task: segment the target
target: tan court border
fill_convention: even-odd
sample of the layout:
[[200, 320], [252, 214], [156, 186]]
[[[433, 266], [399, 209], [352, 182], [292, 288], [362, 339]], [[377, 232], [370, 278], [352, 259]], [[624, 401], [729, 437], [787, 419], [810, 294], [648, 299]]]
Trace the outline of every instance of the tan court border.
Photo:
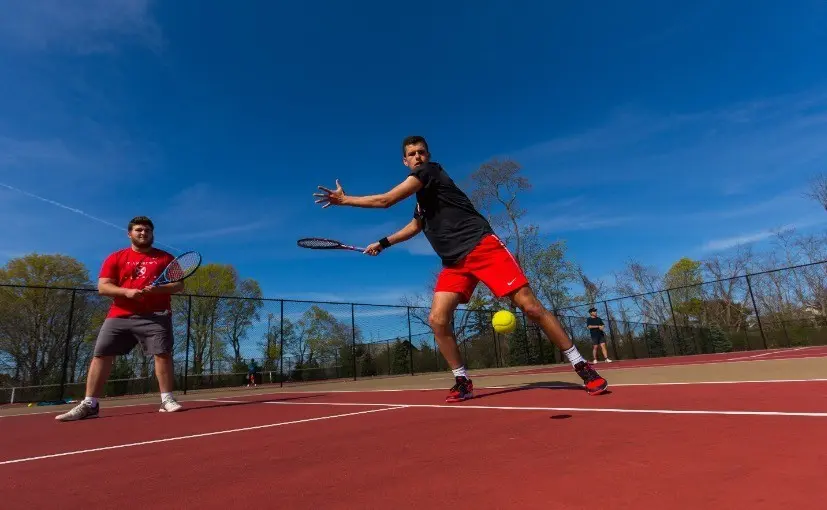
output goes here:
[[[818, 380], [827, 377], [827, 355], [822, 356], [782, 359], [764, 359], [710, 362], [701, 364], [680, 364], [649, 367], [645, 366], [623, 367], [623, 361], [597, 367], [612, 385], [661, 385], [665, 383], [699, 384], [774, 381], [803, 381]], [[444, 378], [435, 378], [434, 371], [422, 374], [354, 380], [342, 380], [286, 386], [262, 385], [255, 389], [243, 387], [189, 391], [187, 395], [178, 395], [181, 402], [212, 398], [249, 396], [304, 392], [318, 393], [344, 391], [408, 391], [446, 390], [452, 382], [450, 372], [442, 372]], [[475, 372], [485, 373], [486, 377], [480, 381], [479, 387], [509, 387], [532, 383], [583, 383], [572, 370], [518, 374], [514, 372], [559, 368], [565, 365], [535, 365], [480, 370]], [[112, 408], [145, 405], [161, 405], [158, 394], [101, 399], [102, 406]], [[8, 406], [0, 411], [0, 418], [36, 414], [56, 414], [71, 408], [72, 404], [56, 406], [42, 407]]]

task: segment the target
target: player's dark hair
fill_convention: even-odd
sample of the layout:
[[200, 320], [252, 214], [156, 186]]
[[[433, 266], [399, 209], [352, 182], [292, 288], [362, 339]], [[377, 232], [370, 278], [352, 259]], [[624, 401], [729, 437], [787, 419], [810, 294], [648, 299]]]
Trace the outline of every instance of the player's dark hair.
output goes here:
[[154, 225], [152, 221], [148, 217], [144, 216], [136, 216], [129, 222], [128, 227], [128, 232], [132, 232], [131, 231], [136, 225], [140, 225], [148, 227], [154, 231]]
[[426, 150], [428, 150], [428, 144], [424, 137], [417, 135], [413, 135], [405, 138], [402, 143], [402, 148], [403, 158], [406, 154], [406, 147], [410, 145], [420, 144], [420, 143], [424, 145]]

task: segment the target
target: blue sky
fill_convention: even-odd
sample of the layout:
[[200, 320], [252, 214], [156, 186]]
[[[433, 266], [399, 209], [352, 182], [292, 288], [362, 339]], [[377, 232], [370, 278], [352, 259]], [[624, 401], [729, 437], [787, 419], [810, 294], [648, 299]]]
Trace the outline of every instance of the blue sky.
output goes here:
[[0, 185], [0, 259], [32, 252], [67, 253], [85, 262], [95, 275], [104, 256], [126, 244], [124, 226], [132, 216], [145, 213], [156, 221], [157, 241], [180, 250], [198, 249], [208, 262], [228, 263], [261, 282], [266, 296], [396, 303], [402, 294], [423, 291], [439, 261], [421, 237], [372, 259], [355, 253], [318, 253], [296, 248], [297, 237], [325, 236], [364, 246], [404, 225], [411, 217], [413, 198], [389, 210], [321, 209], [313, 203], [314, 188], [340, 180], [349, 194], [370, 194], [385, 191], [405, 178], [398, 145], [406, 134], [426, 135], [434, 157], [461, 183], [486, 159], [507, 156], [518, 159], [534, 186], [522, 203], [548, 240], [566, 239], [570, 255], [594, 278], [606, 277], [632, 258], [664, 270], [681, 256], [701, 258], [744, 242], [765, 242], [773, 228], [795, 226], [804, 232], [824, 229], [827, 214], [803, 195], [809, 178], [827, 164], [827, 6], [822, 2], [695, 2], [679, 5], [653, 1], [595, 4], [564, 2], [341, 2], [190, 2], [30, 0], [4, 3], [0, 23], [0, 68], [3, 72], [0, 100], [0, 183], [52, 201], [47, 202]]

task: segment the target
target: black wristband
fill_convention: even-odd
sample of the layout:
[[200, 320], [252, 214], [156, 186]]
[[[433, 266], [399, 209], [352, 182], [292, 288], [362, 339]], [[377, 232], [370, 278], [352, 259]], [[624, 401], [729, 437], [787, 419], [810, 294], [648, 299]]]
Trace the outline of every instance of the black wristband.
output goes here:
[[387, 248], [391, 246], [391, 244], [388, 239], [387, 237], [383, 237], [383, 238], [379, 240], [379, 244], [384, 248]]

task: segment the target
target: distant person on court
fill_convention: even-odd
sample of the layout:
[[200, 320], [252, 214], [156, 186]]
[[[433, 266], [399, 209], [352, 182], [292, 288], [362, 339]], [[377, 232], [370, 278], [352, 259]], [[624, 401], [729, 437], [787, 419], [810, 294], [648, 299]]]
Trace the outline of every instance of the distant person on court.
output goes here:
[[596, 308], [591, 308], [589, 311], [590, 316], [587, 320], [587, 328], [589, 329], [593, 345], [593, 364], [598, 362], [597, 350], [598, 352], [598, 346], [602, 347], [603, 356], [606, 362], [612, 362], [608, 355], [605, 338], [604, 325], [603, 321], [598, 317]]
[[251, 358], [248, 365], [248, 372], [247, 376], [248, 382], [247, 387], [253, 386], [257, 386], [255, 379], [255, 375], [257, 371], [257, 366], [255, 360]]
[[368, 246], [364, 253], [374, 256], [393, 245], [409, 240], [423, 231], [434, 250], [441, 259], [443, 267], [435, 286], [429, 321], [442, 354], [453, 371], [455, 382], [446, 399], [449, 403], [473, 398], [473, 382], [468, 376], [451, 325], [451, 318], [458, 305], [469, 302], [478, 282], [482, 281], [497, 298], [509, 297], [532, 321], [540, 326], [550, 340], [564, 352], [576, 372], [583, 380], [590, 395], [606, 392], [608, 384], [580, 354], [554, 315], [547, 310], [535, 296], [520, 266], [485, 218], [476, 209], [468, 197], [454, 182], [440, 164], [431, 161], [428, 144], [422, 136], [409, 136], [402, 141], [402, 162], [411, 171], [404, 181], [386, 193], [367, 196], [347, 196], [337, 179], [335, 190], [319, 186], [322, 193], [314, 194], [323, 208], [334, 205], [368, 208], [388, 208], [416, 193], [416, 203], [412, 220], [399, 231]]
[[172, 354], [173, 350], [173, 331], [171, 313], [171, 294], [181, 292], [184, 287], [183, 281], [152, 288], [151, 284], [174, 259], [173, 255], [153, 247], [154, 235], [154, 226], [151, 220], [144, 216], [137, 216], [129, 222], [127, 232], [131, 246], [113, 253], [106, 258], [99, 273], [98, 290], [100, 294], [114, 299], [97, 337], [93, 357], [88, 372], [85, 399], [67, 413], [55, 417], [60, 421], [71, 421], [99, 417], [99, 399], [110, 374], [115, 356], [126, 356], [138, 343], [146, 355], [154, 356], [156, 376], [161, 394], [160, 412], [176, 412], [182, 407], [173, 396], [174, 383]]

